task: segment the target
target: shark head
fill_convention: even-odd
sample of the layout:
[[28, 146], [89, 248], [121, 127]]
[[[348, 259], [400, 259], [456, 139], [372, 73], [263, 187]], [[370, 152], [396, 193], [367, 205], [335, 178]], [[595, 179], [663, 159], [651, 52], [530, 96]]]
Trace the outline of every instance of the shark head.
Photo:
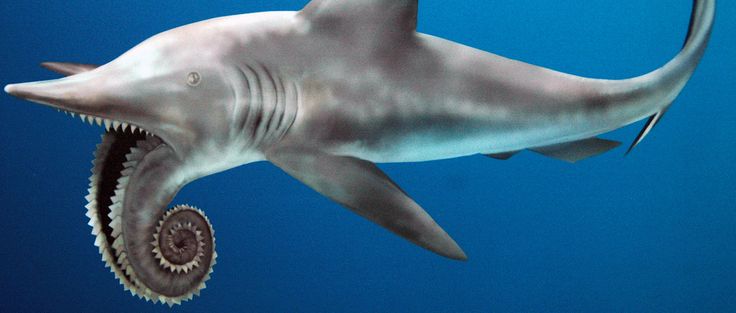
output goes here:
[[78, 74], [55, 80], [6, 85], [5, 91], [11, 95], [80, 116], [82, 120], [103, 125], [110, 131], [144, 131], [158, 137], [172, 148], [181, 159], [204, 149], [204, 145], [225, 141], [232, 135], [229, 129], [230, 114], [235, 103], [232, 76], [226, 73], [233, 67], [226, 64], [222, 45], [215, 45], [207, 31], [192, 31], [190, 25], [154, 36], [109, 63], [96, 68], [76, 69]]

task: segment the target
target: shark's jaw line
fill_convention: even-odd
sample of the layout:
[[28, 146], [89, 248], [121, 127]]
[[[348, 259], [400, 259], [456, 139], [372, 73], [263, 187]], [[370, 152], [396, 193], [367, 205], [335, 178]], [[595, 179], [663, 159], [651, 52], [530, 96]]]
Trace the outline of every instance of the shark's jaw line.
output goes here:
[[141, 133], [148, 135], [155, 135], [141, 127], [127, 122], [123, 122], [111, 119], [78, 113], [61, 109], [57, 109], [58, 112], [62, 112], [65, 114], [70, 116], [76, 120], [77, 115], [83, 123], [87, 123], [90, 125], [94, 125], [95, 123], [99, 126], [104, 128], [107, 132], [115, 131], [116, 132], [127, 132], [129, 129], [131, 134]]
[[117, 117], [113, 117], [111, 113], [101, 110], [97, 110], [94, 113], [91, 106], [86, 110], [82, 110], [86, 107], [81, 103], [87, 100], [80, 98], [73, 93], [65, 90], [66, 85], [77, 85], [89, 79], [78, 77], [94, 69], [91, 67], [79, 67], [74, 69], [75, 72], [70, 73], [71, 70], [63, 70], [52, 68], [56, 72], [67, 74], [81, 74], [74, 77], [69, 77], [62, 79], [22, 84], [12, 84], [5, 86], [5, 92], [49, 107], [66, 114], [74, 118], [78, 117], [83, 123], [96, 124], [109, 132], [114, 131], [125, 132], [129, 130], [132, 134], [140, 133], [148, 135], [153, 135], [153, 133], [141, 125], [131, 121], [127, 121]]
[[100, 68], [89, 64], [43, 63], [46, 68], [71, 77], [50, 81], [5, 86], [7, 93], [52, 107], [107, 130], [96, 152], [87, 205], [91, 226], [104, 261], [128, 291], [145, 299], [172, 305], [191, 298], [204, 288], [216, 259], [212, 227], [202, 211], [186, 205], [165, 210], [178, 191], [192, 180], [247, 163], [266, 160], [323, 195], [417, 245], [450, 259], [467, 260], [465, 252], [433, 219], [374, 163], [427, 161], [482, 153], [504, 161], [524, 149], [572, 163], [607, 152], [621, 143], [595, 137], [647, 117], [648, 122], [628, 151], [641, 143], [679, 95], [705, 53], [715, 15], [715, 0], [695, 0], [685, 47], [668, 64], [646, 75], [626, 80], [588, 79], [511, 60], [416, 31], [418, 0], [313, 0], [300, 12], [272, 12], [223, 17], [180, 27], [155, 36]]

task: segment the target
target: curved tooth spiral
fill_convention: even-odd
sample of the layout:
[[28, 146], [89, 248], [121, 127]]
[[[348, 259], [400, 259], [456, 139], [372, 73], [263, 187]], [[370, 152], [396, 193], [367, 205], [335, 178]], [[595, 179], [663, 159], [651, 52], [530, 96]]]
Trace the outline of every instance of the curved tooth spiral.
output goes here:
[[[208, 237], [215, 238], [211, 236], [205, 236], [206, 232], [213, 234], [213, 230], [210, 221], [201, 210], [187, 205], [180, 205], [169, 211], [165, 214], [159, 222], [154, 235], [154, 239], [151, 243], [153, 247], [152, 251], [162, 267], [171, 271], [179, 273], [183, 272], [187, 273], [191, 270], [200, 266], [205, 253], [204, 251], [207, 245], [214, 245], [214, 239], [210, 241]], [[176, 215], [181, 215], [186, 212], [192, 212], [197, 217], [202, 219], [200, 221], [182, 220], [175, 219]]]
[[111, 190], [117, 186], [106, 186], [110, 177], [106, 176], [110, 174], [111, 161], [108, 158], [117, 158], [116, 153], [126, 153], [117, 150], [122, 139], [112, 134], [107, 133], [102, 135], [102, 142], [98, 145], [94, 155], [92, 174], [89, 179], [90, 182], [87, 196], [85, 197], [88, 202], [86, 206], [87, 210], [86, 216], [90, 219], [88, 224], [92, 227], [92, 235], [96, 237], [94, 243], [98, 248], [105, 266], [111, 270], [123, 286], [125, 290], [129, 290], [133, 284], [125, 273], [124, 268], [118, 267], [116, 248], [119, 244], [111, 235], [111, 230], [107, 221], [108, 212], [111, 207], [115, 207], [115, 196], [111, 200], [108, 194], [102, 194]]
[[[216, 261], [214, 234], [210, 221], [201, 210], [187, 205], [177, 206], [165, 213], [159, 222], [156, 233], [151, 238], [151, 253], [159, 262], [159, 266], [171, 275], [182, 276], [187, 275], [197, 268], [204, 266], [207, 274], [192, 283], [192, 287], [180, 293], [165, 295], [156, 292], [147, 287], [139, 278], [128, 260], [122, 228], [122, 217], [125, 195], [129, 180], [139, 162], [151, 151], [163, 143], [156, 136], [146, 136], [144, 140], [140, 140], [131, 145], [120, 164], [121, 170], [117, 179], [114, 194], [110, 195], [107, 211], [98, 209], [98, 186], [107, 154], [116, 139], [114, 133], [106, 133], [96, 155], [88, 198], [88, 214], [95, 238], [95, 245], [99, 246], [103, 260], [125, 288], [133, 294], [148, 301], [165, 303], [171, 306], [191, 299], [206, 287], [205, 283], [209, 278]], [[99, 212], [107, 212], [107, 226]], [[141, 134], [138, 139], [143, 139]]]

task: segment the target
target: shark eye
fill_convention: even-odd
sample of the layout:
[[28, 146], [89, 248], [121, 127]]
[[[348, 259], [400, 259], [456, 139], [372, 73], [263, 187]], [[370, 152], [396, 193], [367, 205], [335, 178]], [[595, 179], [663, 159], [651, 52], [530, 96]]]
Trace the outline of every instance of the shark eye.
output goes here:
[[197, 72], [190, 72], [187, 77], [187, 84], [190, 86], [195, 87], [199, 85], [200, 84], [202, 79], [200, 74]]

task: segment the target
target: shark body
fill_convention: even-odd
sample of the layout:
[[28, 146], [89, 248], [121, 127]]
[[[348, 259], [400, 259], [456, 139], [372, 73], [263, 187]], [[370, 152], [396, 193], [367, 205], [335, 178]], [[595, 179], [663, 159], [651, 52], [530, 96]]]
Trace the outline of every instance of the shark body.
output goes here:
[[418, 245], [446, 257], [463, 260], [467, 257], [454, 240], [415, 202], [376, 167], [374, 163], [430, 161], [482, 153], [502, 160], [527, 149], [572, 163], [607, 151], [620, 144], [595, 137], [645, 118], [650, 119], [631, 148], [642, 141], [674, 101], [694, 71], [707, 46], [715, 13], [715, 0], [695, 0], [690, 28], [683, 50], [670, 62], [650, 74], [626, 80], [591, 79], [566, 74], [502, 57], [416, 31], [417, 0], [314, 0], [300, 12], [269, 12], [218, 18], [177, 28], [152, 37], [104, 66], [64, 63], [44, 63], [47, 68], [71, 76], [57, 80], [5, 86], [7, 93], [81, 116], [83, 121], [96, 121], [109, 129], [97, 150], [87, 210], [100, 253], [126, 288], [143, 297], [171, 304], [190, 298], [203, 287], [215, 262], [213, 231], [200, 210], [183, 205], [164, 211], [180, 188], [195, 179], [249, 163], [267, 160], [320, 193]]

